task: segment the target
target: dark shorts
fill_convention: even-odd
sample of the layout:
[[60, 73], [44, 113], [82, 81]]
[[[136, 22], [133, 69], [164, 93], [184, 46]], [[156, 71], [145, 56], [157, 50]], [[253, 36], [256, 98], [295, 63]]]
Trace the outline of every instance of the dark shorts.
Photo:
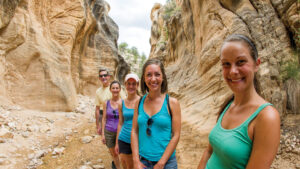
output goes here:
[[112, 132], [105, 129], [104, 132], [105, 137], [106, 141], [106, 144], [108, 148], [112, 148], [115, 147], [116, 139], [116, 132]]
[[132, 154], [131, 145], [131, 144], [124, 142], [120, 140], [118, 140], [119, 149], [119, 153], [122, 154]]

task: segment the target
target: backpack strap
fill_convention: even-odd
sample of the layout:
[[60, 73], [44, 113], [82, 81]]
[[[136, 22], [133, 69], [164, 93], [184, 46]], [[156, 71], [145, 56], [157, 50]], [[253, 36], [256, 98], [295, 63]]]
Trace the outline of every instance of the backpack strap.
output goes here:
[[172, 112], [169, 101], [169, 94], [166, 94], [167, 104], [169, 112], [171, 119], [172, 121]]
[[140, 97], [138, 105], [138, 111], [137, 111], [139, 115], [139, 109], [141, 101], [144, 96], [144, 95]]
[[[171, 125], [172, 123], [172, 112], [169, 101], [169, 94], [166, 94], [167, 104], [170, 116], [171, 120]], [[172, 130], [172, 127], [171, 130], [171, 134], [173, 138], [173, 134], [174, 134]]]

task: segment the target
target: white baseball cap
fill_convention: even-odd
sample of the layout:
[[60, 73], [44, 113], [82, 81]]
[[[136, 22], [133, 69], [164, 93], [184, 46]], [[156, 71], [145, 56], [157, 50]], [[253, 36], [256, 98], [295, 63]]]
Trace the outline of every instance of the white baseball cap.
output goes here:
[[126, 75], [125, 78], [125, 83], [128, 79], [132, 79], [131, 78], [135, 80], [137, 82], [139, 82], [139, 77], [134, 73], [130, 73]]

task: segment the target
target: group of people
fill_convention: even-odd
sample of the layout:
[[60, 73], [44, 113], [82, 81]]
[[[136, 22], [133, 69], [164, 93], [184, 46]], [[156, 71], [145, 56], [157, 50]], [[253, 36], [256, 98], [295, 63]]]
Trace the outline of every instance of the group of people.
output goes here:
[[[148, 59], [142, 69], [142, 74], [141, 79], [134, 73], [127, 74], [124, 81], [127, 97], [118, 81], [109, 81], [110, 76], [108, 71], [104, 69], [99, 69], [99, 76], [102, 86], [96, 92], [96, 112], [95, 110], [97, 132], [102, 136], [102, 141], [108, 148], [113, 159], [112, 167], [118, 169], [122, 168], [127, 169], [178, 169], [175, 150], [180, 138], [181, 126], [181, 112], [180, 105], [177, 99], [168, 95], [168, 84], [163, 63], [157, 59]], [[279, 145], [280, 135], [280, 118], [277, 110], [257, 93], [255, 83], [255, 74], [258, 70], [260, 63], [257, 50], [252, 40], [245, 35], [233, 34], [226, 39], [221, 48], [220, 59], [222, 66], [223, 77], [229, 87], [233, 93], [232, 97], [225, 101], [219, 112], [216, 124], [209, 135], [209, 142], [208, 147], [204, 152], [198, 166], [198, 169], [265, 169], [270, 167], [275, 156]], [[143, 95], [140, 96], [138, 90], [139, 85]]]

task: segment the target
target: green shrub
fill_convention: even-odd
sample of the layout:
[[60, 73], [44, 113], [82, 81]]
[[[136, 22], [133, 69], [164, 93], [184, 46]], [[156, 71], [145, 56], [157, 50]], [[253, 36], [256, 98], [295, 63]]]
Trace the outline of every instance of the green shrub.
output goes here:
[[294, 51], [294, 52], [292, 60], [289, 61], [282, 66], [281, 71], [281, 76], [283, 81], [285, 81], [289, 79], [294, 79], [300, 81], [300, 67], [298, 59], [299, 55], [299, 50], [298, 50]]
[[134, 47], [129, 47], [129, 45], [125, 42], [123, 42], [118, 45], [119, 52], [123, 55], [126, 62], [134, 65], [138, 65], [137, 70], [136, 70], [136, 66], [133, 66], [134, 68], [131, 67], [131, 71], [137, 73], [139, 75], [141, 74], [141, 70], [147, 58], [145, 54], [143, 53], [140, 54], [137, 48], [138, 47], [132, 46]]
[[126, 52], [124, 51], [128, 48], [128, 44], [125, 42], [123, 42], [118, 45], [119, 51], [124, 52]]
[[[292, 60], [289, 61], [282, 66], [281, 73], [282, 78], [284, 81], [290, 79], [295, 79], [299, 81], [300, 81], [300, 50], [299, 46], [300, 42], [300, 28], [298, 28], [298, 29], [296, 32], [296, 36], [294, 36], [294, 40], [296, 44], [296, 48], [292, 56], [293, 56]], [[300, 0], [298, 0], [299, 3]]]
[[164, 41], [167, 41], [169, 37], [169, 31], [166, 25], [164, 25], [163, 30], [164, 37]]
[[167, 0], [167, 1], [163, 8], [163, 16], [164, 20], [167, 20], [171, 18], [171, 16], [175, 15], [177, 13], [181, 12], [181, 8], [176, 6], [175, 0]]

